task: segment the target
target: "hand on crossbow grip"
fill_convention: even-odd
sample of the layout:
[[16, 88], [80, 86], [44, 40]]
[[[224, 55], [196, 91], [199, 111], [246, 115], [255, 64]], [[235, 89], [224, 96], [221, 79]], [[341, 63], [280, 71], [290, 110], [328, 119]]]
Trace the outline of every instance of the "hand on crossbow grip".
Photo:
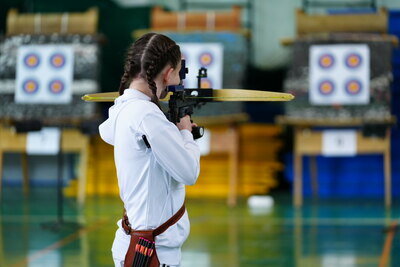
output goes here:
[[177, 123], [177, 126], [179, 130], [187, 129], [188, 130], [193, 133], [192, 134], [194, 139], [197, 139], [202, 137], [204, 133], [204, 128], [202, 127], [196, 126], [198, 125], [191, 120], [189, 115], [187, 115], [182, 118], [180, 118], [180, 122]]
[[180, 121], [176, 123], [178, 124], [176, 124], [179, 130], [183, 130], [185, 129], [190, 131], [191, 133], [192, 129], [192, 123], [189, 115], [186, 115], [178, 120]]

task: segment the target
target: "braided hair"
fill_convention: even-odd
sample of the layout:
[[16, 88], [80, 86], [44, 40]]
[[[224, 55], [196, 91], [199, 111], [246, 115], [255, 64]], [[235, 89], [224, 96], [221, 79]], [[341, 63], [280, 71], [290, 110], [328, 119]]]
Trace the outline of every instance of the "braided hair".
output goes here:
[[153, 33], [149, 33], [144, 35], [132, 44], [127, 53], [124, 68], [124, 73], [121, 79], [119, 90], [119, 94], [122, 95], [125, 89], [128, 88], [133, 79], [138, 78], [142, 78], [146, 80], [153, 94], [150, 100], [160, 108], [158, 96], [157, 95], [157, 87], [154, 80], [158, 74], [162, 71], [167, 64], [171, 64], [172, 68], [176, 68], [181, 58], [181, 54], [179, 46], [172, 40], [165, 35]]

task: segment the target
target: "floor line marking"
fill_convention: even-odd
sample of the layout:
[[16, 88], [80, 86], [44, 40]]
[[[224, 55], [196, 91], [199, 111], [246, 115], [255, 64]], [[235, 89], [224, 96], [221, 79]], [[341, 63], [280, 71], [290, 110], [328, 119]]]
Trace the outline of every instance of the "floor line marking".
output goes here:
[[[307, 226], [311, 226], [315, 225], [320, 226], [360, 226], [380, 226], [384, 225], [387, 219], [385, 218], [344, 218], [346, 217], [338, 218], [333, 218], [329, 217], [323, 218], [314, 218], [316, 217], [307, 218], [301, 217], [302, 221], [302, 225]], [[272, 219], [263, 217], [265, 218], [260, 219], [256, 219], [236, 218], [237, 222], [249, 225], [256, 225], [268, 223], [274, 225], [280, 225], [291, 226], [297, 224], [295, 217], [291, 218], [276, 218]], [[212, 221], [214, 223], [227, 223], [227, 217], [204, 216], [200, 216], [191, 219], [195, 225], [198, 219], [201, 222], [208, 220]]]
[[77, 231], [50, 245], [36, 252], [17, 263], [11, 266], [16, 267], [27, 266], [29, 262], [36, 260], [39, 258], [52, 251], [62, 247], [80, 237], [85, 234], [95, 230], [103, 226], [108, 220], [102, 220], [95, 223], [94, 222], [91, 226], [82, 228]]
[[388, 261], [391, 250], [392, 245], [393, 241], [397, 226], [397, 222], [392, 222], [392, 223], [387, 229], [387, 233], [383, 249], [380, 260], [379, 267], [383, 267], [387, 266]]

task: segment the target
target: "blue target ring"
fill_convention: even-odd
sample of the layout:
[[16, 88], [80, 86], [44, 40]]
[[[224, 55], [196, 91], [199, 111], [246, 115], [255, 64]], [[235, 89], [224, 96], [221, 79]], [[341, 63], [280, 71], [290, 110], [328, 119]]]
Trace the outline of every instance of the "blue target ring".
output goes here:
[[360, 94], [363, 89], [362, 83], [358, 80], [356, 79], [352, 79], [348, 81], [347, 81], [345, 85], [345, 89], [348, 94], [351, 95], [356, 95]]
[[318, 62], [319, 66], [324, 69], [328, 69], [332, 67], [334, 65], [335, 61], [335, 60], [334, 56], [328, 53], [324, 54], [323, 54], [319, 57]]
[[48, 87], [49, 91], [53, 94], [60, 94], [64, 91], [65, 87], [65, 86], [64, 82], [60, 79], [53, 79], [53, 80], [49, 82], [49, 86]]
[[62, 68], [65, 64], [66, 62], [66, 58], [64, 54], [60, 53], [54, 53], [50, 58], [50, 65], [54, 68], [58, 69]]
[[318, 85], [318, 90], [320, 93], [321, 94], [325, 96], [331, 95], [335, 90], [335, 86], [333, 82], [330, 80], [322, 80]]
[[199, 59], [201, 65], [205, 67], [211, 65], [213, 62], [213, 55], [209, 52], [204, 52], [200, 54]]
[[28, 94], [32, 94], [32, 95], [37, 93], [39, 89], [39, 84], [37, 80], [32, 78], [29, 78], [23, 82], [22, 87], [23, 91]]
[[28, 53], [24, 58], [24, 63], [25, 67], [32, 69], [33, 69], [39, 66], [40, 62], [40, 56], [38, 54], [34, 53]]
[[358, 68], [362, 63], [362, 57], [357, 53], [351, 53], [347, 55], [345, 59], [345, 63], [348, 68], [353, 69]]

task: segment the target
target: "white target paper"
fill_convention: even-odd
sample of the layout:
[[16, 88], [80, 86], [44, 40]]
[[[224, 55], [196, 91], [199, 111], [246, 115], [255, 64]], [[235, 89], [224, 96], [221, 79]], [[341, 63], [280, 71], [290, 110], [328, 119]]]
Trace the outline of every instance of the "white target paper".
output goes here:
[[27, 135], [27, 139], [26, 150], [28, 155], [55, 155], [59, 152], [60, 146], [60, 142], [61, 132], [59, 128], [49, 127], [44, 127], [41, 131], [33, 132], [29, 132]]
[[359, 105], [368, 104], [370, 100], [370, 54], [368, 45], [358, 44], [341, 44], [339, 45], [315, 45], [310, 47], [309, 66], [310, 72], [309, 97], [311, 104], [318, 105], [330, 105], [334, 104], [353, 105]]
[[73, 49], [71, 45], [27, 45], [19, 47], [18, 52], [16, 76], [16, 82], [15, 101], [18, 103], [32, 103], [55, 104], [67, 104], [71, 102], [72, 98], [73, 62]]
[[323, 130], [322, 133], [322, 154], [325, 156], [355, 156], [357, 153], [357, 134], [355, 130]]
[[201, 88], [207, 88], [220, 89], [222, 88], [223, 58], [223, 45], [219, 43], [180, 43], [179, 45], [181, 49], [182, 56], [186, 61], [186, 66], [188, 67], [189, 71], [184, 82], [185, 88], [197, 88], [197, 80], [198, 72], [201, 67], [205, 67], [207, 71], [208, 78], [202, 78]]

